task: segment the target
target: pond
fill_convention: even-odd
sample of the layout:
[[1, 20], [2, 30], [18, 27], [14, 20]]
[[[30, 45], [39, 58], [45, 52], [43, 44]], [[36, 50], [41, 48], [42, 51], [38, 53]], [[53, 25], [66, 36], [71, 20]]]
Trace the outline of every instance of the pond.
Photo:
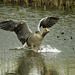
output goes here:
[[[7, 6], [0, 4], [0, 21], [7, 20], [7, 19], [18, 20], [23, 20], [27, 21], [27, 23], [33, 32], [37, 30], [37, 26], [39, 22], [39, 20], [47, 16], [52, 16], [61, 18], [59, 20], [53, 27], [49, 28], [50, 29], [50, 33], [47, 34], [43, 41], [41, 46], [43, 49], [43, 51], [37, 53], [39, 54], [43, 56], [45, 65], [47, 68], [47, 70], [51, 68], [51, 69], [55, 69], [59, 74], [60, 75], [75, 75], [75, 14], [71, 12], [60, 11], [56, 10], [55, 11], [53, 10], [44, 10], [40, 8], [27, 7], [17, 6], [7, 5]], [[12, 73], [14, 73], [17, 68], [18, 63], [18, 59], [24, 54], [25, 54], [25, 51], [23, 50], [10, 50], [10, 49], [18, 47], [22, 47], [21, 43], [20, 42], [17, 38], [16, 34], [13, 32], [5, 31], [1, 29], [0, 30], [0, 75], [4, 75], [6, 74], [8, 75], [7, 72], [11, 74], [10, 75], [12, 75]], [[29, 74], [22, 74], [25, 75], [44, 75], [44, 74], [41, 74], [35, 70], [35, 66], [33, 70], [32, 68], [29, 72]], [[32, 74], [31, 71], [35, 71], [35, 74]], [[45, 74], [45, 75], [51, 75], [49, 74]], [[52, 74], [53, 75], [58, 75], [56, 74]], [[42, 29], [41, 29], [42, 31], [44, 30]], [[36, 53], [38, 52], [34, 52]], [[36, 60], [35, 61], [36, 63]]]

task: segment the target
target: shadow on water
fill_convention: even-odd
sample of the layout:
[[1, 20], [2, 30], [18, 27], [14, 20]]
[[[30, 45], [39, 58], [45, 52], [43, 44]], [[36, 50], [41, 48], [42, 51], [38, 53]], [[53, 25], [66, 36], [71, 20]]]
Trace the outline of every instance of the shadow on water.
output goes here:
[[[31, 50], [25, 50], [24, 53], [23, 52], [19, 58], [18, 59], [18, 63], [17, 61], [18, 65], [16, 66], [18, 66], [15, 72], [15, 73], [10, 72], [12, 73], [7, 73], [7, 75], [59, 75], [59, 74], [56, 68], [53, 66], [53, 69], [48, 66], [46, 66], [45, 60], [43, 59], [45, 59], [44, 55], [40, 54], [42, 53], [35, 52]], [[50, 63], [49, 64], [50, 66]], [[47, 63], [47, 65], [48, 65], [48, 64]]]

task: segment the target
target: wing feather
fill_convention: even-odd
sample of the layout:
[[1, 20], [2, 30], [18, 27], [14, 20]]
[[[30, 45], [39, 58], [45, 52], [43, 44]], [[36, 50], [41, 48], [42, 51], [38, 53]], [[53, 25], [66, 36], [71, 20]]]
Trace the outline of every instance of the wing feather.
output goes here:
[[18, 38], [21, 42], [23, 45], [26, 41], [27, 43], [28, 38], [32, 35], [32, 33], [27, 25], [25, 21], [18, 21], [20, 22], [16, 21], [8, 20], [10, 21], [6, 21], [0, 22], [0, 29], [2, 29], [8, 31], [14, 31], [17, 35]]
[[56, 17], [46, 17], [42, 19], [41, 19], [38, 25], [38, 32], [40, 29], [40, 27], [47, 28], [51, 27], [60, 19]]

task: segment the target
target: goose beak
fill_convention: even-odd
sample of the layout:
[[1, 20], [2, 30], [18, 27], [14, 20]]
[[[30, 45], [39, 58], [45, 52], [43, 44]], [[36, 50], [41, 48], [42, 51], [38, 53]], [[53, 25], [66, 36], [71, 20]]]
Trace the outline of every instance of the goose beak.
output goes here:
[[46, 32], [50, 32], [50, 30], [48, 29], [46, 29]]

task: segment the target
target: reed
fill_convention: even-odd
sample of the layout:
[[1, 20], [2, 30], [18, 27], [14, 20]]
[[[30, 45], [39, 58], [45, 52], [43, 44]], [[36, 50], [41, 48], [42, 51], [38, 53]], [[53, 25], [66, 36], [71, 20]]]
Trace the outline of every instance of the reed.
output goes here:
[[65, 10], [69, 11], [74, 9], [75, 4], [74, 0], [3, 0], [1, 1], [5, 4], [6, 3], [11, 3], [25, 5], [26, 3], [26, 6], [31, 6], [29, 5], [36, 7], [43, 7], [45, 9], [50, 8], [54, 9], [53, 8], [61, 9], [59, 10]]

